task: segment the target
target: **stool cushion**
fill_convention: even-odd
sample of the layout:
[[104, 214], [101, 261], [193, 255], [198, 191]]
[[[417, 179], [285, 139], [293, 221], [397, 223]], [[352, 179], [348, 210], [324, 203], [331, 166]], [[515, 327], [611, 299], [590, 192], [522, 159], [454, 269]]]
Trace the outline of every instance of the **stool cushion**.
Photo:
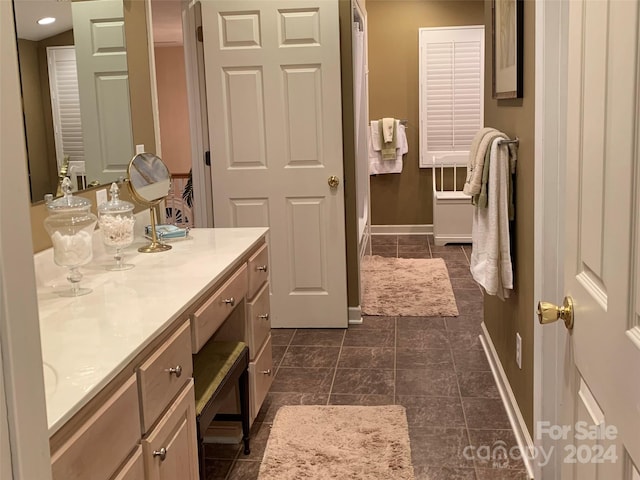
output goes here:
[[200, 415], [216, 390], [221, 384], [235, 363], [240, 357], [246, 346], [245, 342], [232, 342], [228, 341], [222, 342], [217, 342], [209, 341], [193, 358], [193, 375], [195, 386], [196, 414]]

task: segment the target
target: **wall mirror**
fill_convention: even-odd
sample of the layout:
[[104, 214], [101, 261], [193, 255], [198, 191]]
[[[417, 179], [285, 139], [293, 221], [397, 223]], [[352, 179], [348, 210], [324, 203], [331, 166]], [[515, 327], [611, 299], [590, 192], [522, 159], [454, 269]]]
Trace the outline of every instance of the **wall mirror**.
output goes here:
[[[60, 175], [70, 176], [75, 190], [80, 190], [88, 186], [106, 184], [126, 175], [128, 160], [133, 156], [134, 148], [125, 33], [125, 8], [122, 0], [90, 0], [77, 2], [49, 0], [13, 0], [14, 4], [23, 102], [29, 177], [32, 202], [39, 202], [47, 192], [57, 195]], [[53, 23], [41, 25], [37, 22], [46, 17], [56, 18]]]

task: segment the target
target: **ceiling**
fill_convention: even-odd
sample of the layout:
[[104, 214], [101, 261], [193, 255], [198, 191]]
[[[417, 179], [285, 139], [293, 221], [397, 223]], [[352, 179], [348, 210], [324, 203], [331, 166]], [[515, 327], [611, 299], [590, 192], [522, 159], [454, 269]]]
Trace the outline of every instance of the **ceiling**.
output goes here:
[[[19, 38], [35, 41], [41, 40], [68, 30], [72, 28], [71, 4], [70, 0], [14, 0], [17, 32]], [[182, 45], [181, 0], [152, 0], [152, 11], [154, 38], [155, 46]], [[56, 22], [49, 25], [38, 25], [36, 20], [47, 16], [56, 18]]]

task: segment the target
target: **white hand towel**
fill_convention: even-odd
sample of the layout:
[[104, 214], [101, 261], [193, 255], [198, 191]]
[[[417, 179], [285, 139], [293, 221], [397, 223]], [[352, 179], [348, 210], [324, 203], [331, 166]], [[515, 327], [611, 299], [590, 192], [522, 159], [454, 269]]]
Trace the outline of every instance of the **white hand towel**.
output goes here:
[[472, 236], [473, 246], [470, 267], [473, 278], [480, 284], [489, 295], [496, 295], [502, 300], [508, 298], [513, 287], [513, 274], [510, 251], [509, 228], [509, 198], [508, 186], [510, 171], [510, 160], [509, 149], [507, 145], [498, 145], [500, 138], [495, 138], [491, 144], [488, 187], [489, 192], [487, 208], [476, 207], [474, 211], [472, 230]]
[[388, 143], [393, 141], [393, 128], [396, 121], [394, 118], [384, 117], [382, 120], [383, 139], [384, 143]]
[[466, 195], [475, 195], [480, 193], [482, 185], [482, 177], [485, 155], [488, 149], [490, 149], [493, 141], [498, 135], [504, 138], [508, 138], [501, 132], [492, 128], [483, 128], [475, 135], [471, 145], [467, 167], [467, 176], [463, 190]]

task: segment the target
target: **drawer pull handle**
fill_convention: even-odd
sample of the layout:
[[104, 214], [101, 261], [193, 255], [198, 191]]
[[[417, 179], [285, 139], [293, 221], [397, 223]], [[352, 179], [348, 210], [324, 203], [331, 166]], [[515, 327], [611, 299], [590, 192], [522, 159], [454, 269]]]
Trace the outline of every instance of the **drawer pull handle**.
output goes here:
[[263, 265], [261, 266], [257, 266], [256, 269], [258, 271], [267, 272], [268, 268], [268, 266], [267, 265]]
[[172, 367], [168, 369], [170, 375], [173, 374], [175, 374], [178, 379], [181, 376], [182, 372], [182, 368], [179, 364], [175, 367], [176, 368]]
[[229, 297], [231, 298], [225, 299], [224, 298], [223, 303], [229, 305], [233, 306], [235, 305], [235, 301], [234, 297]]
[[269, 314], [267, 313], [268, 314], [258, 315], [258, 318], [262, 319], [266, 321], [270, 320], [269, 319]]
[[163, 447], [159, 449], [161, 450], [154, 450], [152, 453], [153, 457], [160, 457], [160, 461], [164, 461], [166, 457], [167, 451], [165, 447]]
[[269, 376], [271, 376], [272, 372], [271, 369], [269, 369], [261, 371], [262, 374]]

